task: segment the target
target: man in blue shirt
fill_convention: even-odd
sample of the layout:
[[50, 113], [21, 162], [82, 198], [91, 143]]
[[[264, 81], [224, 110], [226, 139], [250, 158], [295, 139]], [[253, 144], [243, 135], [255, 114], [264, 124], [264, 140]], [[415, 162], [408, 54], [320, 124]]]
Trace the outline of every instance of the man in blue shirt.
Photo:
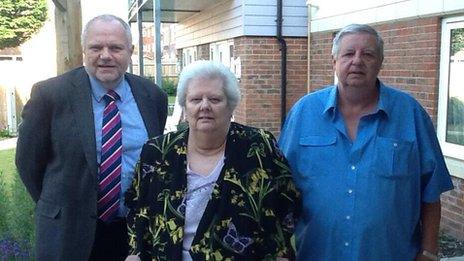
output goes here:
[[124, 193], [129, 187], [142, 146], [148, 138], [162, 134], [166, 120], [167, 110], [167, 95], [151, 81], [126, 72], [133, 50], [130, 27], [120, 18], [110, 15], [101, 15], [90, 20], [83, 31], [82, 40], [85, 66], [72, 70], [54, 78], [35, 84], [31, 92], [31, 98], [24, 107], [17, 146], [16, 163], [20, 176], [31, 196], [36, 203], [36, 243], [35, 260], [124, 260], [128, 253], [128, 239], [125, 217], [127, 211], [124, 205]]
[[297, 102], [290, 112], [281, 134], [279, 143], [293, 170], [295, 182], [303, 194], [303, 216], [296, 229], [297, 247], [297, 259], [304, 260], [436, 260], [438, 249], [437, 242], [440, 219], [440, 194], [453, 188], [452, 183], [441, 152], [431, 120], [419, 103], [409, 95], [385, 85], [377, 79], [383, 60], [383, 42], [379, 34], [370, 26], [353, 24], [343, 28], [334, 39], [332, 52], [334, 69], [338, 78], [338, 84], [307, 95]]

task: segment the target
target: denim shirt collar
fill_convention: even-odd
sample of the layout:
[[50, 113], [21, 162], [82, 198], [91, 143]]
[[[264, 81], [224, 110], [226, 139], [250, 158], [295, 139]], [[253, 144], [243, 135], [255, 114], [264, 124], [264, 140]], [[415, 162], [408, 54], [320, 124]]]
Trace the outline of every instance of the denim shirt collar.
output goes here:
[[[379, 89], [379, 98], [376, 111], [371, 114], [383, 113], [387, 117], [389, 116], [391, 109], [389, 95], [386, 89], [384, 83], [377, 79], [376, 85]], [[327, 101], [324, 107], [323, 114], [327, 117], [334, 119], [337, 112], [338, 96], [338, 90], [337, 85], [333, 85], [328, 95]]]

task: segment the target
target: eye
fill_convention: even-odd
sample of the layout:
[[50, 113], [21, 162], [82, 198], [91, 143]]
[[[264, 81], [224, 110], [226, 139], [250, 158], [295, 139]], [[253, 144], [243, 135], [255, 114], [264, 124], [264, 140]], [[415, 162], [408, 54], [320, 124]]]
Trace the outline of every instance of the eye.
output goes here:
[[209, 98], [209, 101], [214, 104], [216, 104], [222, 101], [222, 99], [215, 97], [211, 97], [213, 98]]
[[350, 57], [354, 55], [354, 52], [344, 52], [346, 53], [342, 53], [342, 57]]
[[200, 103], [202, 99], [197, 97], [192, 97], [194, 98], [190, 98], [189, 101], [196, 104], [196, 103]]
[[110, 46], [110, 51], [115, 52], [119, 52], [121, 51], [125, 49], [121, 46]]
[[370, 52], [367, 52], [363, 54], [364, 56], [369, 57], [374, 57], [375, 55], [374, 54]]
[[97, 52], [101, 50], [102, 48], [101, 46], [93, 45], [91, 46], [89, 46], [88, 49], [89, 50], [93, 52]]

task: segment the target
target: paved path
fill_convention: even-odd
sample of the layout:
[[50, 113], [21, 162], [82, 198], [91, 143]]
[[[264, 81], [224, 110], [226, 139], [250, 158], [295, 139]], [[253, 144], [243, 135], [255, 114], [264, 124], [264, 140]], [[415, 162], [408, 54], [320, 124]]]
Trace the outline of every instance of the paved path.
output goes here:
[[16, 147], [16, 143], [17, 139], [16, 137], [14, 138], [12, 138], [0, 140], [0, 150], [5, 150], [9, 149], [14, 148]]

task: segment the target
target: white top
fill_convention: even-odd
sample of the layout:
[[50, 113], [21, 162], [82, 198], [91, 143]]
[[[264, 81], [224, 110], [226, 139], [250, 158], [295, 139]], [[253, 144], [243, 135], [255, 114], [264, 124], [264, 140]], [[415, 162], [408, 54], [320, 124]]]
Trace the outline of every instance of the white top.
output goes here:
[[184, 199], [184, 202], [186, 206], [185, 211], [185, 220], [183, 242], [183, 261], [190, 261], [192, 259], [189, 253], [196, 231], [207, 205], [210, 199], [213, 188], [220, 174], [221, 170], [224, 165], [224, 155], [218, 161], [214, 169], [206, 176], [201, 175], [194, 172], [187, 166], [187, 193]]

